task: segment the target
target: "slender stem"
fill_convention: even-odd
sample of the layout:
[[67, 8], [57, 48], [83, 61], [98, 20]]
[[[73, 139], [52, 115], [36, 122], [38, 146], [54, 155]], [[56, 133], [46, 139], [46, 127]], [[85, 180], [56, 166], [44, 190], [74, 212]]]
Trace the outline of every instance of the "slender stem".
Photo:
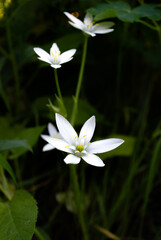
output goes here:
[[79, 220], [83, 234], [84, 240], [88, 240], [89, 239], [86, 225], [83, 212], [82, 206], [82, 202], [79, 186], [77, 174], [76, 170], [76, 166], [71, 164], [70, 167], [70, 172], [73, 185], [76, 199], [77, 212]]
[[[84, 215], [82, 207], [82, 202], [81, 197], [80, 188], [79, 184], [75, 165], [70, 165], [70, 173], [72, 182], [74, 189], [76, 200], [77, 212], [83, 235], [84, 239], [84, 240], [88, 240], [89, 239], [86, 225], [84, 217]], [[87, 50], [88, 36], [85, 36], [83, 51], [82, 59], [81, 64], [78, 80], [76, 91], [75, 95], [74, 102], [73, 110], [71, 118], [71, 124], [74, 126], [76, 118], [78, 102], [81, 88], [83, 77], [85, 63]]]
[[20, 92], [20, 81], [18, 71], [15, 55], [13, 50], [12, 41], [10, 29], [9, 22], [9, 20], [6, 25], [7, 37], [8, 44], [10, 52], [10, 57], [12, 64], [13, 71], [15, 82], [16, 99], [17, 104], [19, 102]]
[[58, 70], [54, 69], [54, 73], [56, 85], [57, 90], [59, 98], [60, 98], [63, 103], [63, 100], [60, 88], [58, 78], [57, 71]]
[[35, 228], [35, 234], [39, 240], [45, 240], [45, 239], [37, 228]]
[[141, 20], [139, 20], [137, 21], [152, 29], [153, 30], [157, 30], [155, 26], [150, 24], [145, 21]]
[[11, 59], [10, 55], [0, 46], [0, 51], [6, 58]]
[[21, 174], [19, 163], [18, 159], [16, 157], [14, 160], [15, 171], [18, 182], [20, 188], [23, 188], [23, 186]]
[[81, 63], [81, 67], [80, 69], [78, 81], [77, 85], [76, 92], [74, 99], [74, 104], [71, 120], [71, 124], [74, 125], [76, 117], [77, 111], [77, 109], [79, 97], [80, 92], [83, 78], [84, 69], [86, 57], [87, 50], [88, 36], [85, 36], [83, 51], [82, 59]]
[[158, 33], [160, 43], [161, 45], [161, 28], [159, 24], [154, 20], [153, 21], [153, 22], [156, 27], [156, 29]]

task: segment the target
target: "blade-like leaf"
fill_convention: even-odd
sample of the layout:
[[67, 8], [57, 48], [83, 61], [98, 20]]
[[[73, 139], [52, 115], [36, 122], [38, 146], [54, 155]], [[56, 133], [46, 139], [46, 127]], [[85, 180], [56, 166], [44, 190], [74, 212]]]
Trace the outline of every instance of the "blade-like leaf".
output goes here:
[[27, 142], [26, 140], [0, 140], [0, 151], [11, 150], [17, 148], [24, 148], [30, 151], [32, 151], [31, 147]]
[[15, 176], [13, 171], [10, 165], [6, 159], [5, 159], [3, 155], [0, 154], [0, 165], [9, 173], [13, 180], [16, 185], [17, 185]]

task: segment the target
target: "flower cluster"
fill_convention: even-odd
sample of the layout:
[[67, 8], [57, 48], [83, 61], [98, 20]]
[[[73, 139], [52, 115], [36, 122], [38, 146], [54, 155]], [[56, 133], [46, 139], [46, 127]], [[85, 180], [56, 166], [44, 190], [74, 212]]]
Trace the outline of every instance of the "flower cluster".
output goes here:
[[[81, 30], [82, 31], [86, 34], [94, 37], [97, 34], [105, 34], [113, 31], [115, 29], [109, 29], [115, 24], [112, 22], [103, 22], [95, 24], [94, 25], [93, 16], [89, 13], [86, 14], [83, 22], [75, 17], [71, 14], [67, 12], [64, 12], [65, 15], [70, 19], [69, 23], [74, 27]], [[50, 49], [50, 54], [38, 47], [35, 47], [34, 50], [39, 57], [38, 58], [38, 59], [48, 63], [54, 68], [56, 69], [61, 67], [61, 64], [68, 62], [73, 59], [73, 57], [74, 53], [75, 55], [76, 49], [71, 49], [61, 54], [59, 48], [56, 43], [53, 43], [52, 47]]]
[[93, 116], [85, 122], [81, 129], [79, 136], [78, 135], [75, 130], [69, 122], [61, 115], [56, 113], [56, 123], [60, 134], [62, 138], [62, 139], [55, 137], [46, 135], [42, 135], [40, 136], [52, 146], [47, 149], [49, 150], [53, 147], [57, 148], [59, 150], [69, 153], [65, 158], [64, 161], [67, 164], [77, 164], [80, 162], [81, 158], [86, 162], [91, 165], [99, 167], [103, 167], [105, 165], [101, 159], [96, 155], [94, 154], [97, 154], [105, 152], [112, 150], [116, 148], [124, 142], [122, 139], [113, 138], [97, 141], [90, 143], [91, 139], [92, 139], [95, 128], [96, 123], [95, 118], [95, 116]]

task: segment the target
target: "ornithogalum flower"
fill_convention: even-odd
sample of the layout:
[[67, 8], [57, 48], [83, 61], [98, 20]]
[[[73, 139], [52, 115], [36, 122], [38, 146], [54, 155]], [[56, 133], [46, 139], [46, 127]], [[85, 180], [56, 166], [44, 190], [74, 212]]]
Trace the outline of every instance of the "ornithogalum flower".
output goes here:
[[79, 136], [78, 136], [76, 132], [72, 126], [62, 115], [58, 114], [56, 114], [56, 123], [60, 133], [63, 139], [57, 139], [46, 135], [42, 135], [42, 138], [59, 150], [69, 153], [65, 158], [64, 161], [67, 164], [77, 164], [80, 162], [81, 158], [86, 162], [89, 164], [99, 167], [103, 167], [105, 165], [101, 159], [96, 155], [94, 154], [97, 154], [109, 151], [114, 149], [120, 145], [124, 142], [122, 139], [113, 138], [109, 139], [96, 141], [91, 143], [90, 141], [93, 135], [95, 128], [95, 116], [93, 116], [86, 121], [82, 127]]
[[[61, 135], [60, 134], [52, 123], [48, 123], [48, 128], [49, 136], [53, 138], [62, 139]], [[43, 147], [43, 151], [47, 151], [55, 149], [56, 148], [52, 145], [48, 143], [49, 144], [47, 144]]]
[[35, 47], [34, 50], [39, 57], [37, 58], [39, 59], [50, 64], [51, 66], [52, 67], [56, 69], [61, 67], [61, 64], [68, 62], [73, 59], [73, 55], [75, 54], [76, 50], [77, 49], [71, 49], [61, 54], [61, 53], [56, 43], [53, 43], [52, 47], [50, 49], [50, 54], [43, 50], [43, 49]]
[[88, 35], [91, 35], [93, 37], [97, 35], [95, 34], [103, 34], [108, 33], [113, 31], [115, 29], [109, 29], [115, 24], [112, 22], [105, 22], [97, 23], [95, 24], [93, 20], [93, 16], [89, 13], [86, 14], [83, 22], [71, 14], [67, 12], [64, 12], [64, 14], [72, 21], [69, 21], [69, 25], [70, 24], [74, 27], [81, 30], [82, 31]]

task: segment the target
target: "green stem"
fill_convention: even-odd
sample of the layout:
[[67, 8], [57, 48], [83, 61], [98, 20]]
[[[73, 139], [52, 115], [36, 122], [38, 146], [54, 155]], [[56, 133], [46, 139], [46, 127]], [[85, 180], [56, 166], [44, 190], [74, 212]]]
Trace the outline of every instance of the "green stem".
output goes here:
[[[75, 165], [70, 165], [70, 173], [76, 199], [77, 212], [83, 235], [84, 239], [84, 240], [88, 240], [89, 239], [86, 225], [84, 217], [84, 213], [83, 213], [81, 197], [80, 189]], [[78, 80], [76, 91], [74, 99], [74, 103], [73, 110], [71, 118], [71, 124], [74, 126], [76, 118], [78, 103], [80, 93], [83, 77], [85, 63], [87, 51], [88, 36], [85, 36], [83, 51], [82, 59], [81, 64]]]
[[77, 111], [78, 102], [81, 88], [83, 77], [85, 63], [87, 50], [88, 36], [85, 36], [83, 51], [82, 59], [81, 63], [81, 67], [80, 69], [78, 81], [75, 95], [74, 100], [74, 104], [71, 120], [71, 124], [74, 125], [76, 117]]
[[60, 88], [58, 78], [57, 71], [58, 70], [54, 69], [54, 73], [56, 85], [57, 90], [58, 94], [59, 97], [62, 102], [63, 102], [63, 100]]
[[139, 20], [137, 21], [148, 27], [152, 29], [153, 30], [157, 30], [155, 26], [150, 24], [145, 21], [141, 20]]
[[6, 58], [11, 59], [10, 55], [0, 46], [0, 51]]
[[15, 171], [18, 182], [20, 188], [23, 188], [23, 186], [21, 174], [19, 163], [18, 159], [16, 157], [14, 160]]
[[160, 43], [161, 45], [161, 28], [159, 24], [154, 20], [153, 21], [154, 25], [156, 26], [156, 30], [157, 30]]
[[35, 234], [39, 240], [45, 240], [45, 239], [37, 228], [35, 228]]
[[76, 170], [76, 166], [71, 164], [70, 167], [70, 172], [73, 185], [75, 194], [76, 201], [77, 211], [78, 216], [82, 231], [84, 239], [84, 240], [88, 240], [89, 239], [86, 225], [83, 212], [82, 206], [82, 202], [79, 186], [77, 174]]
[[6, 25], [7, 37], [8, 44], [10, 53], [10, 57], [12, 64], [13, 71], [15, 82], [16, 99], [16, 103], [20, 102], [19, 101], [20, 93], [20, 83], [18, 71], [15, 55], [13, 50], [12, 41], [10, 29], [9, 22], [9, 20]]

